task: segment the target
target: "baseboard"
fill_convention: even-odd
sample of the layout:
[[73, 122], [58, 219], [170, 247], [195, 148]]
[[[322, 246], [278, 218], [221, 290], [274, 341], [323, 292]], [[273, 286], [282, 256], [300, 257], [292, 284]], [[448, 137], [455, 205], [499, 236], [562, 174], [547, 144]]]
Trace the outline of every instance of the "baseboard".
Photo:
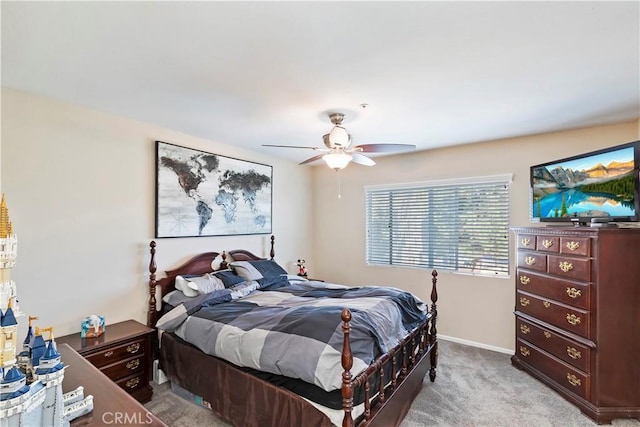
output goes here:
[[503, 348], [489, 345], [472, 341], [462, 339], [438, 334], [438, 339], [457, 343], [471, 346], [493, 351], [507, 354], [511, 355], [515, 354], [513, 350]]

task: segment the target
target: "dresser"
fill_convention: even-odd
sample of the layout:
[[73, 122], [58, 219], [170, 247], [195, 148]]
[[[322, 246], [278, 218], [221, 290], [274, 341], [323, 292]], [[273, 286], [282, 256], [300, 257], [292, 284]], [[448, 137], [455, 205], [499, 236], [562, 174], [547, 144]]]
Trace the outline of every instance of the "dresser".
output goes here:
[[101, 336], [94, 338], [81, 338], [79, 333], [56, 338], [57, 344], [67, 344], [102, 372], [110, 379], [140, 402], [145, 403], [151, 400], [153, 391], [150, 382], [152, 375], [152, 343], [154, 330], [134, 320], [128, 320], [123, 322], [107, 325], [105, 331]]
[[517, 261], [515, 295], [516, 345], [512, 363], [549, 386], [598, 423], [607, 423], [616, 418], [640, 418], [640, 228], [631, 228], [549, 227], [514, 228]]

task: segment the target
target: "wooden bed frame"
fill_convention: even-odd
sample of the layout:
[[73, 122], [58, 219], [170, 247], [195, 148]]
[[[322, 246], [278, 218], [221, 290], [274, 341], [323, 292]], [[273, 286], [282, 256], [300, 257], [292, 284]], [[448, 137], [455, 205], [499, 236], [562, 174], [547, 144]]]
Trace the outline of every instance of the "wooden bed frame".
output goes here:
[[[346, 308], [342, 311], [343, 331], [344, 336], [341, 362], [344, 370], [342, 374], [342, 405], [344, 413], [342, 427], [363, 426], [398, 426], [406, 415], [413, 401], [421, 389], [425, 375], [428, 371], [431, 382], [435, 381], [438, 351], [436, 323], [437, 317], [437, 270], [432, 270], [431, 305], [425, 322], [411, 332], [395, 347], [385, 354], [379, 357], [364, 371], [353, 378], [351, 372], [353, 357], [350, 345], [350, 330], [351, 312]], [[192, 258], [173, 270], [167, 270], [164, 278], [156, 279], [156, 242], [151, 240], [150, 247], [148, 316], [147, 325], [153, 328], [158, 318], [156, 290], [159, 286], [162, 296], [175, 289], [175, 277], [179, 275], [198, 275], [213, 271], [211, 266], [214, 259], [222, 255], [220, 270], [228, 267], [227, 259], [229, 255], [234, 261], [265, 259], [242, 249], [219, 253], [215, 252], [202, 253]], [[352, 416], [354, 388], [364, 386], [364, 413], [354, 421]], [[389, 372], [384, 370], [391, 370], [391, 380], [385, 385], [381, 379], [377, 381], [378, 387], [372, 392], [370, 388], [370, 377], [384, 378]], [[271, 236], [270, 260], [274, 260], [274, 249], [275, 237]], [[299, 414], [298, 419], [305, 420], [305, 414]], [[227, 419], [235, 424], [242, 420]], [[266, 382], [256, 377], [255, 381]]]

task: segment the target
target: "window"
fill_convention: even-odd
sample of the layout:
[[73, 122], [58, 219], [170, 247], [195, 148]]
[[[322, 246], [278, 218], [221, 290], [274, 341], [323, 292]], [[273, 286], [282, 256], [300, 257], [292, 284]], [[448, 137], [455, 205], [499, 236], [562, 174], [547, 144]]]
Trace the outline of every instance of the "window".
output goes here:
[[509, 189], [511, 174], [490, 177], [448, 180], [389, 186], [371, 186], [365, 188], [366, 197], [367, 261], [368, 265], [388, 265], [408, 267], [429, 268], [465, 273], [499, 276], [509, 276]]

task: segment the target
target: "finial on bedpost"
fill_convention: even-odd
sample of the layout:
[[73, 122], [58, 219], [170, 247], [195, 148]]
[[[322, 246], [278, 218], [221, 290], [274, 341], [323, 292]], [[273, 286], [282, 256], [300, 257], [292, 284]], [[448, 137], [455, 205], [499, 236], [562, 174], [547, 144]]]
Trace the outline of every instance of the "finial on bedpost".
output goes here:
[[341, 359], [342, 366], [344, 370], [342, 376], [342, 397], [344, 416], [342, 424], [342, 427], [354, 427], [354, 421], [352, 417], [353, 401], [353, 388], [351, 370], [353, 363], [353, 356], [351, 350], [349, 337], [351, 328], [350, 323], [352, 315], [349, 309], [343, 308], [341, 316], [343, 323], [342, 327], [343, 331], [343, 349]]
[[222, 260], [219, 267], [220, 270], [223, 270], [228, 268], [228, 265], [226, 260], [227, 254], [226, 256], [226, 251], [223, 251], [221, 255]]
[[147, 326], [153, 327], [155, 324], [157, 314], [156, 307], [156, 284], [157, 286], [156, 277], [156, 272], [157, 268], [155, 259], [156, 247], [156, 242], [151, 240], [150, 245], [150, 250], [151, 256], [149, 266], [150, 277], [149, 278], [149, 294], [148, 311]]
[[273, 260], [274, 260], [275, 255], [274, 246], [275, 240], [275, 236], [273, 235], [271, 235], [270, 242], [270, 259]]

